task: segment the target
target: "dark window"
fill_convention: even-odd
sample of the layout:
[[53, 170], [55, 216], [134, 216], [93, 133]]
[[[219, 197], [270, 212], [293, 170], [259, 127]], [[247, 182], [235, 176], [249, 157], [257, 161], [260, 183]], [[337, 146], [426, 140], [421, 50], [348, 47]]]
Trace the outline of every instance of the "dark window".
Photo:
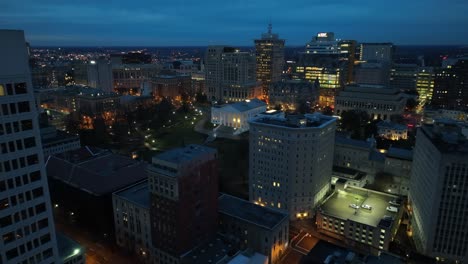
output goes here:
[[36, 205], [35, 210], [36, 208], [36, 214], [39, 214], [46, 211], [46, 208], [45, 203], [40, 203], [42, 204]]
[[14, 89], [15, 87], [15, 93], [18, 94], [23, 94], [27, 93], [26, 84], [27, 83], [15, 83]]
[[12, 114], [16, 114], [17, 110], [16, 109], [16, 104], [14, 103], [10, 103], [10, 113]]
[[18, 107], [19, 113], [30, 112], [30, 108], [29, 103], [28, 101], [23, 101], [25, 102], [20, 102], [18, 103]]
[[40, 240], [42, 245], [45, 244], [51, 240], [50, 238], [50, 234], [46, 234], [46, 235], [41, 236]]
[[14, 132], [19, 132], [20, 131], [19, 122], [15, 121], [14, 123], [13, 121], [13, 128]]
[[0, 145], [1, 151], [3, 154], [8, 153], [7, 144], [5, 143], [1, 143]]
[[12, 224], [12, 220], [10, 215], [6, 216], [2, 218], [0, 218], [0, 227], [4, 227], [8, 226]]
[[30, 130], [34, 127], [33, 126], [32, 120], [22, 120], [21, 123], [21, 127], [22, 131], [25, 131]]
[[40, 188], [37, 188], [33, 190], [32, 191], [33, 197], [36, 198], [43, 196], [43, 191], [42, 187], [38, 187]]
[[0, 192], [3, 191], [5, 191], [7, 189], [6, 186], [6, 182], [4, 180], [0, 180]]
[[8, 104], [2, 104], [2, 111], [3, 115], [9, 115], [8, 106]]
[[13, 88], [12, 84], [6, 84], [7, 94], [8, 95], [13, 95]]
[[31, 155], [27, 156], [27, 161], [28, 165], [33, 165], [38, 163], [39, 161], [38, 162], [38, 158], [37, 154], [33, 154], [35, 155]]
[[30, 138], [25, 138], [24, 140], [24, 144], [26, 149], [29, 148], [34, 147], [36, 146], [35, 139], [34, 137], [28, 137]]
[[37, 181], [41, 179], [40, 171], [35, 171], [31, 173], [30, 174], [30, 181], [33, 182]]
[[41, 229], [48, 227], [48, 219], [46, 218], [43, 219], [38, 222], [38, 228]]
[[11, 123], [6, 123], [5, 126], [6, 133], [8, 134], [12, 133], [12, 130]]
[[23, 144], [22, 140], [16, 140], [17, 149], [20, 150], [24, 149], [23, 148]]
[[17, 248], [14, 248], [6, 252], [6, 256], [7, 260], [10, 260], [18, 256], [18, 253]]

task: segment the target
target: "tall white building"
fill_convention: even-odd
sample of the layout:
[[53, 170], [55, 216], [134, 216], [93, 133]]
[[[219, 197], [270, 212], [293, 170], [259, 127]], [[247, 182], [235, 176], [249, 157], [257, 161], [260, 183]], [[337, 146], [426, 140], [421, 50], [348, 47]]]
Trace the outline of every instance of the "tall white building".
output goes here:
[[410, 181], [410, 205], [411, 229], [417, 249], [424, 254], [444, 260], [468, 263], [468, 126], [450, 120], [440, 121], [430, 125], [424, 125], [418, 130], [414, 152], [412, 173]]
[[288, 211], [291, 219], [312, 217], [315, 206], [323, 199], [329, 190], [332, 171], [336, 122], [335, 118], [315, 113], [302, 116], [289, 116], [285, 118], [265, 117], [264, 116], [251, 119], [250, 123], [249, 178], [249, 193], [250, 201], [261, 205]]
[[249, 52], [243, 52], [236, 48], [221, 46], [209, 46], [206, 53], [205, 62], [205, 73], [206, 87], [210, 101], [221, 101], [236, 102], [261, 96], [261, 84], [256, 81], [256, 55]]
[[34, 103], [33, 90], [28, 62], [28, 52], [23, 31], [15, 30], [0, 30], [0, 98], [0, 145], [1, 149], [0, 158], [0, 239], [0, 263], [58, 263], [58, 253], [53, 219], [40, 137], [37, 111]]

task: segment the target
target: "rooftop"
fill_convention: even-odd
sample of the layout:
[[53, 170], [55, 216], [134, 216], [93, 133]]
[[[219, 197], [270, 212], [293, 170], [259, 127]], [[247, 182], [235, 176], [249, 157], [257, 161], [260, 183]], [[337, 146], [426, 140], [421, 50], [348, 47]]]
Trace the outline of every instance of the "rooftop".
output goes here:
[[249, 110], [261, 107], [265, 107], [266, 110], [266, 103], [260, 100], [255, 98], [256, 99], [247, 100], [240, 102], [228, 104], [219, 105], [217, 106], [213, 106], [216, 108], [222, 108], [231, 107], [235, 110], [239, 112], [242, 112], [249, 111]]
[[216, 154], [217, 150], [212, 148], [200, 145], [192, 144], [185, 147], [172, 149], [164, 152], [153, 157], [153, 164], [156, 160], [160, 160], [176, 164], [183, 164], [206, 155], [207, 154]]
[[468, 124], [451, 120], [445, 120], [437, 119], [434, 124], [427, 124], [423, 125], [418, 133], [424, 133], [438, 149], [441, 152], [448, 152], [455, 155], [468, 155]]
[[243, 221], [249, 222], [266, 229], [272, 229], [282, 222], [288, 220], [288, 214], [272, 209], [265, 207], [260, 206], [245, 200], [226, 194], [222, 194], [218, 200], [218, 209], [219, 213], [228, 215], [234, 217]]
[[[230, 257], [234, 255], [238, 252], [238, 248], [233, 245], [234, 244], [229, 243], [227, 239], [220, 235], [219, 234], [216, 238], [200, 246], [193, 249], [182, 256], [181, 264], [202, 263], [219, 263], [224, 260], [227, 261]], [[226, 262], [221, 262], [222, 263]]]
[[98, 196], [108, 194], [145, 179], [147, 163], [134, 160], [128, 157], [112, 153], [112, 151], [95, 148], [83, 147], [77, 150], [70, 151], [49, 157], [46, 162], [46, 167], [48, 176], [89, 193]]
[[360, 148], [369, 149], [371, 148], [372, 144], [372, 143], [368, 141], [358, 140], [353, 139], [337, 135], [335, 137], [335, 144], [346, 145], [348, 145]]
[[402, 159], [407, 160], [412, 160], [413, 158], [413, 152], [412, 150], [390, 147], [387, 152], [387, 157]]
[[289, 115], [285, 117], [272, 117], [260, 116], [249, 120], [249, 124], [261, 124], [269, 126], [274, 126], [288, 128], [296, 129], [313, 128], [322, 128], [335, 122], [336, 122], [336, 118], [318, 113], [313, 114], [297, 115]]
[[[384, 216], [396, 217], [397, 213], [387, 211], [386, 209], [390, 201], [397, 199], [398, 197], [394, 195], [363, 189], [362, 188], [348, 187], [344, 190], [337, 190], [324, 201], [320, 208], [321, 213], [346, 220], [348, 219], [352, 221], [375, 227], [379, 226], [383, 220]], [[372, 210], [367, 210], [362, 208], [358, 209], [354, 209], [350, 207], [350, 204], [355, 204], [361, 206], [364, 204], [372, 206]]]
[[134, 204], [137, 204], [145, 208], [149, 209], [150, 205], [150, 194], [149, 190], [148, 181], [146, 180], [144, 181], [136, 184], [125, 188], [125, 189], [115, 192], [114, 195], [118, 196], [123, 199], [125, 199], [129, 201]]

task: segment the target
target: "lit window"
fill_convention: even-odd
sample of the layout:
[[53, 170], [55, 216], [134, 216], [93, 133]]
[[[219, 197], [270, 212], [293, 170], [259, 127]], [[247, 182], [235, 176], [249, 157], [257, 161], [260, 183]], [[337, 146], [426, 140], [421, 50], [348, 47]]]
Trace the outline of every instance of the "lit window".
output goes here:
[[0, 84], [0, 96], [5, 96], [6, 95], [5, 92], [4, 86]]

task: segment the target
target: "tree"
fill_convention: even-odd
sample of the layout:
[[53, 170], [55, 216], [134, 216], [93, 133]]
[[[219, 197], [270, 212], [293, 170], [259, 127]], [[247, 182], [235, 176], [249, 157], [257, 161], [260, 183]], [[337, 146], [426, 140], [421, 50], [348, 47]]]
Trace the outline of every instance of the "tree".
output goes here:
[[327, 106], [323, 109], [322, 114], [330, 116], [333, 115], [333, 109], [329, 106]]
[[408, 98], [406, 102], [406, 110], [409, 111], [413, 111], [416, 107], [418, 104], [418, 102], [413, 98]]
[[366, 139], [366, 129], [365, 129], [369, 122], [370, 118], [367, 112], [361, 111], [351, 110], [349, 111], [343, 111], [341, 115], [340, 127], [346, 131], [351, 132], [351, 137], [357, 139]]

